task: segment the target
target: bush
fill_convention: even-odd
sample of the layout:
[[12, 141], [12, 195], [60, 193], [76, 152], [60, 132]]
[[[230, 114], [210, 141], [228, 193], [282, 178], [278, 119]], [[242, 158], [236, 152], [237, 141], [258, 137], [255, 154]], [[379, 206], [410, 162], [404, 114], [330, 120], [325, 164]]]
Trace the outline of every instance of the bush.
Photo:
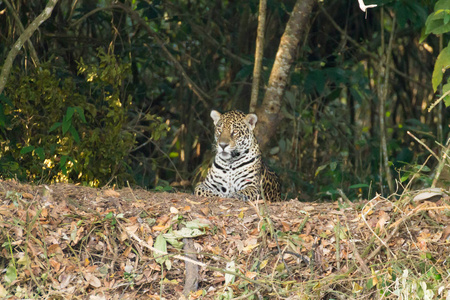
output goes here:
[[127, 157], [135, 142], [135, 134], [125, 126], [127, 122], [127, 109], [131, 103], [131, 96], [127, 96], [123, 83], [130, 75], [130, 65], [121, 62], [113, 55], [108, 54], [99, 49], [97, 62], [86, 64], [81, 60], [78, 65], [79, 77], [60, 76], [51, 63], [44, 64], [38, 69], [26, 72], [16, 70], [11, 75], [4, 93], [0, 100], [0, 126], [2, 138], [0, 142], [0, 176], [4, 178], [9, 177], [16, 177], [20, 180], [62, 182], [80, 182], [93, 186], [105, 184], [114, 176], [119, 182], [130, 179], [127, 169]]

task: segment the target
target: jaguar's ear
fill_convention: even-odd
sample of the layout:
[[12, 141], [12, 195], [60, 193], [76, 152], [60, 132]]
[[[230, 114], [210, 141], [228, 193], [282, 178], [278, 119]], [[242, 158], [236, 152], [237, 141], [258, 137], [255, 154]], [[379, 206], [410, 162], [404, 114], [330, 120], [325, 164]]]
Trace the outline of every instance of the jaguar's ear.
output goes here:
[[244, 118], [246, 125], [247, 123], [249, 127], [252, 131], [255, 127], [256, 123], [258, 119], [256, 115], [254, 114], [248, 114], [247, 116], [246, 114], [245, 120]]
[[221, 116], [221, 115], [218, 111], [214, 110], [212, 110], [210, 114], [210, 115], [214, 122], [214, 125], [216, 125], [219, 120]]

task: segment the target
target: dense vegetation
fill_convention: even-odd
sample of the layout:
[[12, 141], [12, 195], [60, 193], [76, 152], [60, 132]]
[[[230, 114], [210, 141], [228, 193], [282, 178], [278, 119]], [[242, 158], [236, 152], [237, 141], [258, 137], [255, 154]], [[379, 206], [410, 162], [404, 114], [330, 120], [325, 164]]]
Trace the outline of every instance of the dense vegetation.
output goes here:
[[[209, 110], [249, 109], [259, 1], [244, 1], [63, 1], [58, 2], [51, 16], [27, 42], [15, 60], [4, 91], [0, 96], [0, 177], [39, 182], [78, 182], [95, 186], [107, 184], [123, 185], [129, 182], [149, 188], [166, 189], [173, 187], [190, 190], [195, 182], [204, 174], [212, 156], [211, 145], [213, 134]], [[342, 189], [346, 195], [370, 197], [376, 192], [388, 194], [399, 188], [396, 183], [405, 182], [420, 170], [420, 184], [431, 186], [437, 162], [423, 145], [439, 153], [448, 138], [448, 112], [442, 101], [430, 112], [428, 107], [448, 88], [445, 80], [439, 85], [450, 58], [447, 48], [450, 12], [437, 6], [449, 5], [446, 1], [412, 0], [383, 0], [374, 2], [379, 5], [363, 14], [356, 0], [342, 1], [333, 0], [315, 3], [305, 34], [298, 48], [281, 107], [282, 120], [276, 125], [277, 134], [265, 151], [268, 164], [281, 175], [286, 195], [303, 199], [334, 198]], [[0, 1], [0, 62], [4, 61], [20, 34], [43, 10], [47, 1], [20, 1]], [[281, 38], [295, 1], [267, 1], [265, 38], [260, 101], [263, 95]], [[433, 76], [434, 65], [441, 51], [439, 72]]]

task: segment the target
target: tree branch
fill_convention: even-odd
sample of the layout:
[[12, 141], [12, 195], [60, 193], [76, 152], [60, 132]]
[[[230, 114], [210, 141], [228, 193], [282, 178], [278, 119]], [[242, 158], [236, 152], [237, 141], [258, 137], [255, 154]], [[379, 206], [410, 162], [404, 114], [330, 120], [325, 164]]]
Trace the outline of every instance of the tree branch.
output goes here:
[[[26, 30], [20, 20], [19, 16], [18, 16], [16, 11], [9, 1], [5, 0], [4, 2], [10, 11], [12, 15], [15, 20], [21, 34], [22, 33]], [[34, 46], [30, 40], [27, 40], [27, 45], [29, 48], [31, 57], [35, 66], [39, 65], [39, 61], [36, 50], [35, 50]]]
[[19, 37], [10, 51], [4, 63], [0, 77], [0, 95], [4, 89], [14, 60], [18, 53], [25, 43], [45, 20], [49, 18], [58, 0], [49, 0], [46, 7], [41, 13], [25, 30]]

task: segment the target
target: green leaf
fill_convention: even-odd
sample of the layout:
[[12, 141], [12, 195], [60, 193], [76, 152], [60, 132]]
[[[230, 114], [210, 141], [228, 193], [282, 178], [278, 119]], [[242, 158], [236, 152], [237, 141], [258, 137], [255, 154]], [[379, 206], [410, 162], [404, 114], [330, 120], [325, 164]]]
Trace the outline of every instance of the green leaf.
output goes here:
[[450, 47], [448, 46], [442, 50], [437, 59], [434, 68], [432, 79], [433, 90], [436, 92], [437, 88], [442, 81], [443, 75], [446, 70], [450, 67]]
[[208, 228], [209, 226], [209, 224], [203, 222], [199, 219], [193, 219], [195, 220], [185, 222], [185, 225], [187, 228], [198, 229]]
[[66, 113], [66, 115], [65, 116], [66, 120], [70, 121], [71, 120], [73, 115], [75, 111], [76, 110], [72, 107], [68, 107]]
[[[160, 234], [156, 239], [154, 246], [154, 248], [164, 252], [167, 253], [167, 242], [165, 238], [164, 238], [162, 234]], [[165, 263], [163, 262], [167, 260], [167, 256], [164, 255], [160, 253], [154, 252], [153, 253], [153, 257], [155, 257], [156, 262], [160, 264]]]
[[20, 152], [20, 154], [26, 154], [34, 150], [35, 148], [35, 147], [31, 145], [29, 146], [23, 147]]
[[51, 132], [57, 128], [61, 126], [61, 122], [57, 122], [55, 123], [50, 127], [49, 132]]
[[169, 152], [169, 157], [172, 158], [178, 157], [179, 155], [179, 153], [177, 152], [171, 152], [170, 154]]
[[45, 158], [45, 153], [43, 148], [41, 147], [38, 148], [37, 149], [36, 147], [35, 152], [41, 160], [44, 160]]
[[70, 126], [69, 131], [73, 137], [76, 143], [80, 143], [80, 138], [78, 133], [76, 129], [72, 126]]
[[353, 189], [363, 188], [367, 188], [370, 186], [367, 184], [361, 184], [363, 183], [359, 184], [352, 185], [348, 188]]
[[14, 265], [12, 264], [10, 264], [7, 269], [6, 272], [5, 276], [4, 278], [7, 283], [10, 284], [14, 281], [16, 280], [17, 276], [17, 271]]
[[67, 171], [66, 162], [67, 161], [69, 157], [67, 155], [63, 155], [60, 160], [59, 165], [64, 175], [67, 175]]
[[315, 175], [316, 176], [323, 170], [327, 167], [328, 167], [328, 164], [324, 164], [326, 165], [319, 166], [316, 170]]
[[74, 108], [77, 113], [82, 121], [83, 123], [87, 123], [84, 113], [84, 110], [80, 107], [76, 107]]
[[112, 212], [110, 212], [106, 215], [105, 216], [105, 220], [113, 218], [113, 216], [114, 216]]
[[[444, 84], [442, 89], [442, 93], [444, 94], [447, 93], [450, 89], [450, 82], [449, 82], [445, 84]], [[446, 107], [449, 107], [450, 105], [450, 95], [448, 95], [443, 99]]]
[[435, 8], [434, 12], [429, 15], [425, 23], [425, 34], [433, 33], [437, 35], [445, 33], [450, 31], [450, 23], [448, 23], [448, 16], [450, 13], [450, 0], [442, 0], [437, 2]]
[[71, 120], [66, 118], [66, 117], [63, 118], [62, 129], [64, 135], [65, 135], [67, 131], [68, 131], [71, 126]]

